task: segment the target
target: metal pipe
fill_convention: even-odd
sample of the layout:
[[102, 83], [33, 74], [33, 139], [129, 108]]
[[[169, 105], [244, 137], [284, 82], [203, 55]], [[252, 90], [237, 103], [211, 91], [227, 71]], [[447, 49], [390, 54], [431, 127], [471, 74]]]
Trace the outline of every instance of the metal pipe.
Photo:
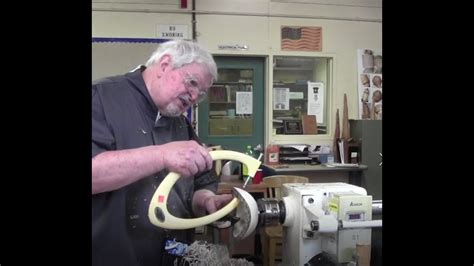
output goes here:
[[268, 13], [247, 13], [235, 12], [217, 11], [185, 10], [153, 10], [149, 9], [129, 8], [94, 8], [93, 6], [92, 11], [118, 12], [128, 12], [151, 13], [178, 13], [183, 14], [192, 13], [197, 14], [220, 15], [245, 16], [270, 17], [292, 18], [309, 19], [316, 19], [339, 20], [349, 21], [368, 22], [373, 22], [382, 23], [382, 19], [372, 19], [341, 17], [320, 16], [298, 15], [280, 14], [276, 13], [272, 14]]
[[361, 221], [346, 221], [342, 220], [344, 221], [340, 221], [339, 227], [341, 228], [339, 229], [361, 228], [367, 228], [378, 227], [382, 227], [382, 220]]
[[[191, 20], [192, 26], [192, 40], [197, 43], [196, 23], [197, 24], [196, 18], [195, 7], [195, 0], [192, 0], [192, 22]], [[197, 115], [198, 105], [196, 104], [195, 103], [192, 107], [192, 126], [195, 131], [197, 131]]]
[[373, 200], [372, 203], [372, 215], [381, 215], [382, 213], [382, 200]]
[[196, 19], [196, 5], [195, 0], [192, 0], [192, 37], [193, 41], [197, 42], [196, 27], [197, 22]]

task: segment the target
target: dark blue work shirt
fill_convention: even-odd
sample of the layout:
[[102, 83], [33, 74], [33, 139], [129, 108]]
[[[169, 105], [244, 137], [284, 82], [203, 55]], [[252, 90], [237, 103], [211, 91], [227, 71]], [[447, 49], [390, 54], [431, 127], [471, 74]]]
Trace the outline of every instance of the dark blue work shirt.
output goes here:
[[[163, 241], [166, 236], [179, 240], [192, 241], [194, 229], [186, 230], [166, 230], [155, 226], [150, 223], [148, 216], [149, 203], [155, 191], [168, 172], [164, 170], [117, 190], [92, 195], [92, 265], [116, 266], [123, 265], [131, 266], [135, 265], [146, 266], [167, 265], [172, 262], [163, 253]], [[160, 145], [168, 142], [193, 139], [198, 140], [190, 124], [184, 116], [176, 117], [157, 117], [159, 111], [152, 101], [141, 74], [144, 66], [134, 71], [123, 75], [102, 79], [92, 83], [92, 157], [105, 151], [128, 149], [152, 145]], [[205, 188], [215, 192], [217, 188], [217, 179], [208, 172], [195, 178], [187, 177], [181, 177], [173, 187], [169, 195], [167, 204], [169, 212], [176, 217], [187, 218], [192, 218], [192, 199], [194, 191]]]

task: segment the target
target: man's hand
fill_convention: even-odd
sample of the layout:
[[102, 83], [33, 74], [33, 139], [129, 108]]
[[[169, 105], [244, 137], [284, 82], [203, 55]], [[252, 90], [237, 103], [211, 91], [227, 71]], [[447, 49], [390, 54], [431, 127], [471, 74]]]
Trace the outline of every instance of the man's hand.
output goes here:
[[212, 169], [213, 161], [206, 147], [199, 145], [196, 141], [192, 140], [190, 141], [176, 141], [165, 144], [161, 147], [164, 152], [162, 156], [164, 165], [169, 171], [178, 173], [183, 176], [192, 176], [198, 173], [207, 171]]
[[215, 212], [223, 207], [227, 204], [233, 199], [233, 195], [231, 194], [223, 194], [219, 195], [216, 195], [208, 197], [204, 202], [205, 204], [205, 208], [208, 213], [212, 213]]
[[210, 190], [203, 189], [195, 192], [193, 198], [193, 204], [192, 202], [193, 211], [196, 216], [203, 216], [207, 213], [211, 213], [215, 212], [223, 207], [230, 202], [233, 198], [233, 194], [226, 194], [216, 195]]
[[180, 141], [172, 142], [161, 145], [153, 145], [137, 148], [103, 152], [92, 158], [92, 192], [95, 194], [115, 190], [125, 186], [163, 170], [167, 169], [172, 172], [176, 172], [182, 176], [189, 177], [208, 170], [212, 169], [213, 161], [207, 149], [193, 140], [191, 141]]

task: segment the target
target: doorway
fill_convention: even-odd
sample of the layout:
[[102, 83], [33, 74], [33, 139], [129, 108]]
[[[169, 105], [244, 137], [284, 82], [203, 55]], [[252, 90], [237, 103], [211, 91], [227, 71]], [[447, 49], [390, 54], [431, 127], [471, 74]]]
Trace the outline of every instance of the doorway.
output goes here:
[[207, 99], [198, 105], [198, 134], [202, 141], [208, 145], [220, 145], [223, 149], [244, 152], [247, 145], [254, 147], [260, 144], [263, 148], [264, 142], [264, 65], [265, 58], [258, 57], [214, 56], [218, 69], [218, 79], [209, 90]]

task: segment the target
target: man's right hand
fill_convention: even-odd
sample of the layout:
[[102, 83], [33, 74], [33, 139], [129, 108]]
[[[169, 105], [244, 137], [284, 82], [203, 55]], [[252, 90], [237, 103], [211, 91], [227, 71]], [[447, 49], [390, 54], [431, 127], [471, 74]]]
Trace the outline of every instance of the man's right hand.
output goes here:
[[193, 176], [198, 173], [212, 169], [213, 161], [206, 147], [202, 146], [193, 140], [188, 141], [176, 141], [161, 145], [163, 152], [163, 163], [166, 169], [167, 169], [171, 172], [175, 172], [183, 176]]
[[92, 193], [95, 194], [118, 189], [134, 182], [140, 179], [156, 173], [164, 169], [189, 177], [201, 172], [212, 169], [213, 162], [208, 150], [193, 140], [189, 141], [178, 141], [160, 145], [154, 145], [132, 149], [113, 151], [107, 151], [99, 154], [92, 158]]

